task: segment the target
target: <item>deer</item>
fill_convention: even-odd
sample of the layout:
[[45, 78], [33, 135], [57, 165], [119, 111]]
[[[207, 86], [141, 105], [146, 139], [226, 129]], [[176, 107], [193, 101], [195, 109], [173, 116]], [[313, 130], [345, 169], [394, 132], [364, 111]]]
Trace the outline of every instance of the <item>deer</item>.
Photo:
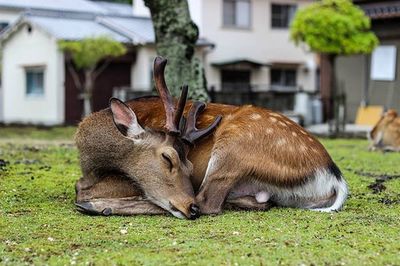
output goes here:
[[79, 152], [83, 177], [78, 180], [76, 186], [76, 205], [79, 211], [89, 214], [109, 215], [162, 214], [169, 213], [179, 218], [195, 219], [202, 215], [219, 215], [224, 209], [267, 210], [274, 206], [306, 209], [323, 212], [337, 211], [341, 209], [348, 195], [348, 187], [343, 175], [321, 143], [303, 128], [282, 114], [263, 108], [250, 105], [238, 106], [187, 101], [187, 86], [183, 87], [180, 99], [175, 101], [170, 94], [165, 81], [164, 72], [167, 60], [158, 56], [154, 61], [154, 80], [159, 96], [144, 97], [130, 100], [124, 103], [116, 99], [111, 99], [109, 108], [92, 114], [80, 123], [75, 138]]
[[395, 109], [390, 109], [385, 112], [377, 123], [369, 133], [368, 138], [370, 142], [369, 150], [400, 151], [400, 118], [397, 113]]

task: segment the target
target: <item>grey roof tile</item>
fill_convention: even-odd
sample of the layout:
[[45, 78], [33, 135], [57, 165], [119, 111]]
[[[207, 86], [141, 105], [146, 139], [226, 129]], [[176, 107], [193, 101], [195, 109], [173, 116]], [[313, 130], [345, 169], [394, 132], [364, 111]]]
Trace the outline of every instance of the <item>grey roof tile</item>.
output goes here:
[[27, 16], [25, 20], [39, 26], [44, 30], [54, 36], [58, 39], [71, 40], [77, 40], [89, 37], [103, 36], [104, 35], [114, 39], [118, 41], [127, 43], [131, 40], [125, 36], [114, 31], [100, 24], [93, 20], [75, 19], [65, 18], [47, 17], [31, 16]]
[[87, 12], [94, 13], [99, 13], [106, 14], [107, 10], [93, 2], [85, 0], [0, 0], [0, 7], [16, 8], [21, 9], [44, 9], [62, 11]]

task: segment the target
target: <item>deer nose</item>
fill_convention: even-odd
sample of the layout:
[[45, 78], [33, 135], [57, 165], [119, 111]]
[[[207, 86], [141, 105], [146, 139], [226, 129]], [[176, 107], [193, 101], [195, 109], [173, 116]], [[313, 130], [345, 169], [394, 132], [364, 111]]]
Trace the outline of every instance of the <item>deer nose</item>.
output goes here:
[[190, 204], [189, 208], [190, 214], [189, 220], [190, 218], [190, 220], [194, 220], [200, 217], [200, 208], [195, 204]]

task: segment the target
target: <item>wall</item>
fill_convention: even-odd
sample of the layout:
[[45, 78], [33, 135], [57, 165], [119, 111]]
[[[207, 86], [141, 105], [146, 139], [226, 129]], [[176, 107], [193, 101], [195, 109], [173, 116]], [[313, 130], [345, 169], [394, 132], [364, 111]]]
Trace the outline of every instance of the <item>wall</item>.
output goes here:
[[20, 10], [14, 10], [0, 9], [0, 22], [6, 22], [10, 24], [14, 23], [18, 18], [22, 11]]
[[[54, 124], [60, 124], [64, 122], [64, 67], [63, 56], [57, 47], [57, 40], [33, 26], [30, 34], [27, 29], [27, 25], [24, 25], [6, 41], [3, 47], [3, 66], [2, 73], [4, 104], [3, 114], [5, 123], [30, 123], [51, 125]], [[26, 95], [26, 87], [25, 68], [31, 66], [45, 66], [44, 89], [44, 95], [36, 97]]]
[[397, 45], [396, 79], [393, 81], [374, 81], [370, 79], [370, 66], [371, 56], [360, 55], [344, 57], [338, 57], [336, 64], [336, 82], [346, 92], [347, 98], [347, 114], [348, 122], [354, 122], [357, 110], [363, 98], [365, 85], [367, 81], [369, 104], [372, 105], [381, 105], [387, 108], [394, 108], [400, 111], [400, 57], [400, 40], [388, 40], [380, 42], [381, 45]]
[[[298, 1], [290, 0], [286, 1], [278, 0], [273, 1], [257, 0], [251, 0], [251, 27], [247, 29], [228, 28], [223, 26], [223, 0], [203, 0], [202, 13], [206, 15], [207, 19], [201, 20], [200, 29], [201, 37], [205, 37], [217, 46], [208, 54], [206, 72], [209, 84], [216, 84], [220, 83], [220, 78], [219, 69], [211, 66], [211, 63], [225, 61], [242, 58], [251, 59], [255, 61], [265, 63], [274, 62], [297, 62], [302, 63], [309, 68], [308, 73], [299, 68], [298, 75], [298, 82], [306, 91], [314, 91], [316, 88], [315, 83], [315, 72], [317, 67], [314, 54], [307, 52], [300, 48], [295, 46], [289, 39], [289, 29], [272, 29], [270, 25], [271, 3], [296, 3], [301, 7], [313, 1]], [[269, 69], [264, 67], [254, 72], [252, 76], [252, 83], [261, 84], [269, 84]]]
[[146, 47], [142, 46], [143, 47], [138, 47], [136, 57], [136, 61], [132, 65], [131, 74], [132, 72], [131, 86], [134, 90], [139, 91], [151, 90], [151, 84], [152, 76], [151, 76], [154, 58], [157, 56], [156, 52], [155, 47], [151, 46]]

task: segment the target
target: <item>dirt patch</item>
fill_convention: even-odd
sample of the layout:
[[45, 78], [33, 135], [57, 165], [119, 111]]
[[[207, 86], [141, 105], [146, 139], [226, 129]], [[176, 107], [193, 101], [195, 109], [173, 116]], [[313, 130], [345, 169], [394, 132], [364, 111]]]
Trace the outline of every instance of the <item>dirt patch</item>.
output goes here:
[[5, 170], [8, 163], [9, 162], [2, 159], [0, 159], [0, 170]]
[[[385, 182], [389, 180], [394, 179], [400, 178], [400, 175], [394, 174], [395, 175], [373, 173], [358, 171], [354, 171], [355, 174], [362, 176], [370, 177], [375, 179], [375, 181], [369, 185], [368, 184], [368, 188], [372, 190], [372, 193], [377, 194], [381, 193], [382, 191], [386, 190]], [[399, 204], [400, 204], [400, 194], [398, 197], [392, 198], [383, 198], [379, 199], [379, 202], [386, 205]]]
[[386, 174], [372, 173], [360, 171], [354, 171], [355, 174], [362, 176], [368, 177], [372, 177], [386, 181], [391, 179], [400, 178], [400, 174], [398, 175], [389, 175], [385, 173]]
[[379, 202], [385, 204], [385, 205], [400, 204], [400, 197], [398, 198], [391, 199], [389, 198], [383, 198], [379, 200]]
[[369, 188], [374, 192], [372, 193], [377, 194], [385, 190], [386, 188], [386, 187], [383, 183], [386, 181], [381, 179], [376, 179], [374, 183], [372, 183], [367, 187]]

